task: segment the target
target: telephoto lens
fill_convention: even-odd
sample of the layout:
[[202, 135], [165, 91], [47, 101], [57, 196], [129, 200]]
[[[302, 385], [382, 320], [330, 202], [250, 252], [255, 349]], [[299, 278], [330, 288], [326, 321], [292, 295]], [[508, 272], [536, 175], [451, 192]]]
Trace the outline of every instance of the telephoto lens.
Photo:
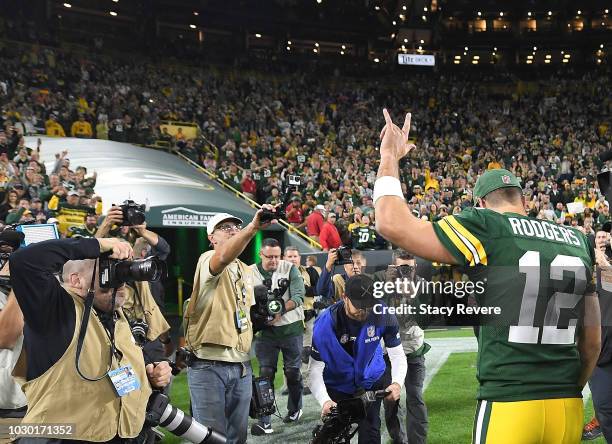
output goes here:
[[131, 261], [122, 261], [117, 264], [116, 269], [116, 277], [123, 282], [136, 281], [157, 281], [165, 277], [166, 271], [167, 270], [165, 262], [154, 256], [148, 257], [148, 258]]
[[222, 444], [226, 443], [226, 437], [220, 433], [206, 426], [195, 421], [192, 417], [181, 410], [171, 405], [167, 396], [160, 392], [156, 391], [151, 396], [147, 405], [146, 422], [148, 426], [156, 427], [158, 424], [178, 437], [195, 444], [203, 443], [210, 444]]

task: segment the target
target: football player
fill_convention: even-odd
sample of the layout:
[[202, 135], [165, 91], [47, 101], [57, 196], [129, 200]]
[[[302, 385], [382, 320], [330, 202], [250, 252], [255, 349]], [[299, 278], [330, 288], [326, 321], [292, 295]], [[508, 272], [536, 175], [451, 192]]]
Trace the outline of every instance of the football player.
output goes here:
[[481, 326], [478, 341], [477, 377], [479, 382], [478, 401], [473, 432], [473, 444], [567, 444], [580, 442], [583, 416], [582, 390], [596, 363], [600, 348], [599, 306], [593, 283], [594, 254], [585, 235], [576, 229], [529, 217], [525, 213], [525, 202], [519, 181], [511, 172], [501, 169], [489, 170], [480, 176], [474, 187], [473, 199], [479, 208], [469, 208], [433, 223], [415, 218], [405, 201], [399, 179], [398, 161], [416, 146], [408, 141], [411, 114], [407, 114], [403, 128], [394, 125], [388, 112], [383, 110], [386, 123], [381, 133], [381, 160], [374, 192], [377, 229], [386, 239], [413, 254], [436, 262], [463, 265], [486, 282], [486, 288], [477, 298], [480, 307], [500, 307], [503, 315]]

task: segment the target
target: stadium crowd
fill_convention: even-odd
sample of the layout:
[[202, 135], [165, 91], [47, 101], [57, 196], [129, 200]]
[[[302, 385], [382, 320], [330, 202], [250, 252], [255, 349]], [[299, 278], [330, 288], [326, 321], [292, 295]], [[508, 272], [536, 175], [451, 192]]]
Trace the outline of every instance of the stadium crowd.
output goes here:
[[[395, 110], [411, 110], [417, 143], [421, 146], [402, 169], [404, 193], [418, 216], [433, 221], [472, 205], [472, 186], [483, 169], [506, 168], [519, 176], [525, 190], [530, 215], [580, 227], [590, 234], [609, 217], [609, 209], [596, 185], [595, 175], [602, 165], [596, 155], [612, 147], [612, 138], [608, 124], [612, 106], [609, 96], [610, 81], [607, 71], [549, 73], [527, 83], [510, 73], [441, 73], [370, 81], [323, 79], [304, 73], [265, 74], [242, 70], [226, 71], [169, 66], [165, 67], [111, 60], [98, 56], [78, 57], [53, 50], [33, 48], [19, 57], [11, 57], [15, 49], [4, 47], [0, 51], [3, 102], [2, 115], [5, 129], [0, 145], [10, 159], [20, 155], [22, 145], [8, 127], [15, 126], [23, 133], [43, 132], [52, 136], [92, 137], [145, 144], [165, 141], [259, 203], [280, 203], [287, 175], [299, 174], [303, 183], [288, 208], [287, 221], [321, 241], [325, 249], [355, 242], [355, 229], [375, 225], [372, 195], [377, 166], [375, 151], [378, 141], [379, 115], [371, 111], [385, 106]], [[159, 127], [162, 119], [198, 123], [204, 137], [188, 141], [183, 133], [172, 135]], [[380, 238], [362, 245], [366, 249], [385, 248], [386, 242]], [[23, 187], [32, 187], [23, 170]], [[5, 165], [9, 174], [15, 169], [15, 165]]]

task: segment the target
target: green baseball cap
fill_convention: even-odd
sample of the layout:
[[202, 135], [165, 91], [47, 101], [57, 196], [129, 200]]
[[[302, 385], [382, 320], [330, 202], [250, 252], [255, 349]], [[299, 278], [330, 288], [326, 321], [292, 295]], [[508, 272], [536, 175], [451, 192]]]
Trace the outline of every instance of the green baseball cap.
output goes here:
[[522, 190], [522, 188], [516, 176], [506, 169], [491, 169], [493, 170], [488, 170], [478, 178], [474, 188], [473, 196], [474, 202], [478, 198], [482, 198], [491, 192], [501, 188], [516, 187]]

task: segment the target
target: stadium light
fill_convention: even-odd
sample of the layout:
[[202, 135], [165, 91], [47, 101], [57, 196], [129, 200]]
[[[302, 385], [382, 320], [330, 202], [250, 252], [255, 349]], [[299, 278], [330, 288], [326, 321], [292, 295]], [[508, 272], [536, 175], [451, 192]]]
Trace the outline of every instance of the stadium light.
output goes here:
[[113, 2], [117, 3], [120, 1], [118, 0], [113, 0]]
[[198, 16], [199, 14], [199, 12], [195, 11], [193, 13], [194, 16]]
[[533, 61], [529, 59], [529, 60], [526, 61], [526, 64], [532, 64], [533, 62]]
[[341, 46], [344, 51], [346, 49], [346, 45], [343, 45]]
[[464, 51], [463, 55], [466, 56], [467, 54], [468, 53]]
[[609, 9], [605, 9], [605, 14], [608, 14], [609, 13]]
[[457, 55], [453, 58], [457, 59], [461, 59], [461, 56], [459, 55]]
[[292, 49], [290, 48], [292, 47], [288, 46], [286, 47], [287, 51], [290, 51]]
[[600, 44], [600, 48], [603, 49], [604, 48], [604, 44]]
[[527, 58], [528, 60], [532, 60], [533, 59], [533, 55], [528, 55]]
[[196, 29], [196, 25], [195, 24], [191, 24], [188, 26], [192, 29]]
[[427, 9], [429, 8], [425, 7], [423, 8], [424, 12], [427, 12], [429, 10]]
[[403, 21], [405, 20], [405, 15], [403, 14], [399, 14], [399, 18]]
[[494, 52], [493, 50], [492, 55], [495, 56], [496, 54], [495, 50]]
[[564, 59], [568, 59], [572, 56], [569, 54], [565, 54], [564, 57]]
[[548, 16], [552, 16], [552, 11], [548, 11]]
[[69, 3], [63, 3], [63, 6], [67, 8], [71, 8], [73, 6]]
[[395, 33], [393, 33], [390, 35], [391, 39], [395, 38]]
[[259, 33], [256, 33], [255, 36], [256, 38], [260, 38], [263, 36]]
[[110, 11], [109, 13], [110, 15], [115, 17], [116, 16], [118, 15], [117, 12], [113, 11]]
[[477, 14], [480, 18], [482, 14], [481, 11], [478, 11]]
[[318, 47], [320, 46], [318, 42], [315, 42], [315, 47], [319, 48]]
[[289, 45], [293, 44], [291, 43], [293, 42], [289, 40], [287, 43]]
[[397, 22], [395, 20], [393, 21], [392, 22], [393, 26], [396, 26]]
[[501, 17], [503, 17], [504, 13], [502, 12], [500, 12], [499, 15]]
[[537, 47], [535, 45], [533, 48], [534, 51], [537, 51]]
[[314, 53], [318, 53], [318, 49], [316, 48], [314, 48], [313, 51]]
[[546, 59], [551, 59], [552, 56], [549, 54], [547, 54], [546, 57]]
[[376, 63], [379, 63], [380, 61], [380, 59], [378, 58], [374, 58], [374, 62]]
[[528, 17], [531, 17], [532, 16], [532, 12], [530, 11], [527, 13]]
[[547, 64], [548, 64], [552, 61], [550, 59], [546, 59], [544, 62]]
[[317, 2], [317, 4], [321, 4], [322, 2], [322, 0], [316, 0]]
[[601, 63], [601, 59], [599, 57], [597, 60], [598, 65], [599, 64]]
[[472, 64], [477, 64], [480, 62], [477, 60], [472, 60]]
[[474, 54], [473, 59], [478, 60], [480, 59], [480, 56], [476, 55], [475, 56]]
[[402, 8], [405, 12], [407, 10], [407, 6], [405, 5], [403, 5]]
[[577, 13], [579, 15], [581, 15], [581, 10], [578, 10]]
[[494, 47], [493, 50], [496, 51], [497, 51], [497, 47]]
[[468, 51], [469, 48], [467, 46], [463, 48], [465, 49], [463, 50]]
[[379, 6], [375, 6], [374, 8], [377, 12], [378, 10], [379, 12], [380, 8]]
[[346, 53], [344, 51], [340, 51], [340, 54], [343, 55]]
[[422, 18], [423, 21], [426, 21], [427, 19], [425, 15], [423, 15]]
[[408, 43], [408, 39], [406, 38], [404, 38], [404, 43]]
[[424, 44], [424, 40], [422, 38], [420, 41], [421, 44]]
[[569, 59], [563, 59], [563, 63], [568, 63], [569, 61]]
[[454, 60], [454, 64], [460, 64], [460, 60]]
[[422, 50], [422, 46], [419, 46], [418, 49], [419, 51]]

